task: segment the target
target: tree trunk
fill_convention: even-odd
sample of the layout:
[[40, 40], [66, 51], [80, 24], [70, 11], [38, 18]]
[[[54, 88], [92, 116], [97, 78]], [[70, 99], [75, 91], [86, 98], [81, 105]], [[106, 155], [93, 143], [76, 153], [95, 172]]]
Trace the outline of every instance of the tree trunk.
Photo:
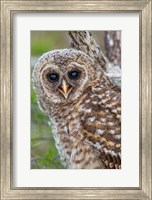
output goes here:
[[106, 31], [105, 34], [105, 45], [106, 55], [108, 59], [111, 63], [113, 63], [114, 66], [119, 66], [121, 69], [121, 32], [119, 31]]

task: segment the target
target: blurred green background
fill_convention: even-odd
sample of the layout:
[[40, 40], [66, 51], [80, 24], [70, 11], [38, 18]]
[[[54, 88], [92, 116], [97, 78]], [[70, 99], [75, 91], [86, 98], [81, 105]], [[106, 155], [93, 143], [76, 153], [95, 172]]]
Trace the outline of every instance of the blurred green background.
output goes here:
[[[36, 96], [31, 83], [31, 168], [34, 169], [62, 169], [63, 167], [59, 158], [58, 152], [55, 146], [54, 138], [53, 137], [51, 128], [48, 124], [48, 117], [43, 114], [40, 110], [38, 106]], [[68, 36], [68, 32], [64, 31], [57, 31], [59, 32], [53, 31], [31, 31], [31, 77], [32, 79], [32, 74], [33, 68], [38, 59], [42, 54], [46, 52], [54, 49], [69, 48], [70, 46], [70, 37]], [[93, 35], [96, 40], [100, 45], [103, 51], [104, 49], [104, 32], [92, 32]]]

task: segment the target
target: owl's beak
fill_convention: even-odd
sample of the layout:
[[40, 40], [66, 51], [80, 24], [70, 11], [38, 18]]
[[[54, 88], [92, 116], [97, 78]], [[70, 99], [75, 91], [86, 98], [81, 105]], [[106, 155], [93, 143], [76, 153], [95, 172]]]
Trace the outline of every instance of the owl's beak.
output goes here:
[[63, 80], [59, 88], [58, 89], [62, 94], [65, 98], [66, 100], [68, 97], [68, 96], [72, 89], [72, 88], [73, 87], [68, 84], [67, 83], [64, 79]]

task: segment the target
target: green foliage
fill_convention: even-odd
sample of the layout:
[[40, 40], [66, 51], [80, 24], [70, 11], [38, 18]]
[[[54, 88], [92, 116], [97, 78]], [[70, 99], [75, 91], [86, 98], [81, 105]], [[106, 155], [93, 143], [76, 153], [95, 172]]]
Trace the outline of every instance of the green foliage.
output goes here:
[[66, 36], [68, 35], [64, 33], [66, 32], [46, 31], [32, 31], [31, 34], [31, 54], [32, 56], [41, 55], [44, 53], [53, 49], [61, 48], [65, 48], [66, 44]]
[[41, 155], [42, 156], [37, 155], [37, 159], [35, 160], [36, 164], [34, 165], [33, 163], [33, 168], [36, 169], [58, 169], [62, 168], [61, 166], [61, 162], [60, 162], [58, 154], [55, 158], [54, 155], [55, 154], [57, 153], [53, 151], [56, 150], [52, 147], [50, 147], [47, 152]]

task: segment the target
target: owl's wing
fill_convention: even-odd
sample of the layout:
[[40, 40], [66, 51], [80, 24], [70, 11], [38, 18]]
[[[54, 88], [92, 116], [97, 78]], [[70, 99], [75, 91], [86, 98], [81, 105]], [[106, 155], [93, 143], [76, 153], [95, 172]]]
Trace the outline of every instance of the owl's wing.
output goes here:
[[88, 95], [86, 96], [84, 100], [83, 107], [81, 108], [82, 114], [82, 119], [83, 133], [85, 138], [85, 142], [87, 142], [95, 148], [99, 150], [101, 153], [101, 157], [102, 161], [108, 169], [109, 168], [120, 168], [121, 166], [121, 112], [120, 93], [115, 91], [116, 90], [110, 90], [105, 88], [101, 88], [100, 84], [92, 89], [91, 90], [93, 91], [88, 91]]

